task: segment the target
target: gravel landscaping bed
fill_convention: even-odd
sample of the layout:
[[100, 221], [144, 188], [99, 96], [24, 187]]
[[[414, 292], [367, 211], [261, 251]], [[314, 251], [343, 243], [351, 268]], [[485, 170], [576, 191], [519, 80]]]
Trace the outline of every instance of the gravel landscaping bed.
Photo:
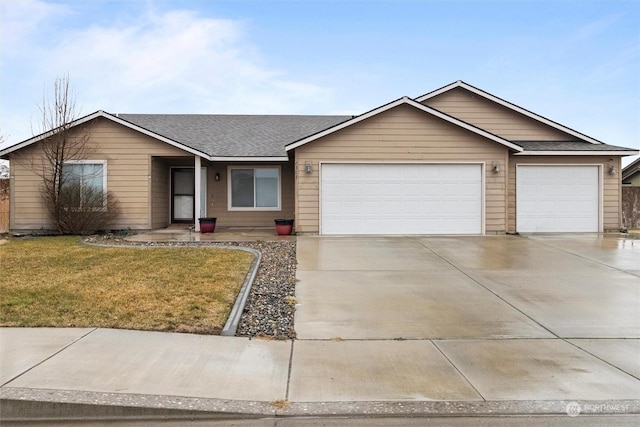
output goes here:
[[231, 246], [252, 248], [261, 252], [262, 259], [236, 332], [236, 336], [257, 337], [267, 337], [286, 340], [295, 338], [294, 322], [295, 302], [296, 248], [295, 241], [220, 242], [182, 242], [178, 241], [164, 242], [136, 242], [128, 241], [120, 237], [107, 235], [108, 236], [90, 236], [84, 240], [89, 244], [158, 247], [195, 246], [207, 246], [212, 247]]

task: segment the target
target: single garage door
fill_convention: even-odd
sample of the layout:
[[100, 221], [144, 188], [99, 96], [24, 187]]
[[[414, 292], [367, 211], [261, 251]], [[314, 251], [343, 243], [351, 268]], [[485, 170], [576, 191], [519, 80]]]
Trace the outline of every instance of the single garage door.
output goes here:
[[389, 235], [396, 234], [482, 234], [482, 226], [482, 167], [478, 164], [323, 164], [321, 168], [321, 233], [326, 235], [357, 234]]
[[517, 194], [516, 198], [517, 232], [599, 232], [599, 170], [597, 166], [560, 166], [518, 165], [516, 173]]

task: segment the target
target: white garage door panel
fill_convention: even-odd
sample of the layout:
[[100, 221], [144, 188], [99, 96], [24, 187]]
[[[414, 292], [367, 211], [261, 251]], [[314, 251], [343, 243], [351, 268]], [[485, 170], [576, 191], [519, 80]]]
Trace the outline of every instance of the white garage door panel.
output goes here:
[[441, 165], [407, 164], [323, 164], [321, 171], [321, 226], [323, 234], [480, 234], [482, 230], [482, 182], [480, 165], [453, 164]]
[[517, 169], [517, 231], [522, 232], [599, 232], [599, 170], [597, 166], [541, 166], [519, 165]]

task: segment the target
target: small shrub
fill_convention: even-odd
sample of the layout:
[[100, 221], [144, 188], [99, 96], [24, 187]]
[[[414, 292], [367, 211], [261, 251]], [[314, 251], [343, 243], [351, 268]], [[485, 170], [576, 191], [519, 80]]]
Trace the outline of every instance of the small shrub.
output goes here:
[[94, 234], [100, 230], [107, 230], [118, 214], [118, 206], [117, 201], [110, 193], [88, 186], [82, 186], [75, 184], [68, 184], [61, 188], [56, 200], [48, 200], [48, 192], [43, 193], [50, 214], [54, 219], [61, 234], [76, 235], [87, 235]]

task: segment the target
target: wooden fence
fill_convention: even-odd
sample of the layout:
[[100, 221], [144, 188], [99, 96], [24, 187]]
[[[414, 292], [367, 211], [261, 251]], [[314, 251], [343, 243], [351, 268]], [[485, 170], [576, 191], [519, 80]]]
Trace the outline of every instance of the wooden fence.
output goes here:
[[632, 187], [622, 186], [622, 208], [623, 226], [630, 229], [640, 229], [640, 187]]
[[10, 179], [0, 179], [0, 233], [5, 233], [9, 231], [9, 187]]

